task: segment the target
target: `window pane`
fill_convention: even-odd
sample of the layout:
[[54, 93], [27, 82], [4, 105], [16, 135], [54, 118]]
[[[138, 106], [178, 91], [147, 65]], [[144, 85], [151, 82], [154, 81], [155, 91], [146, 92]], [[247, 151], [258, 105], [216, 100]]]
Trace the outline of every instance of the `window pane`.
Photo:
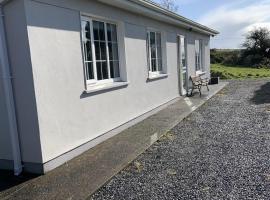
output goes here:
[[195, 61], [196, 71], [201, 70], [201, 41], [199, 40], [195, 40]]
[[101, 62], [96, 62], [97, 74], [97, 76], [98, 80], [102, 80], [102, 66]]
[[112, 24], [111, 25], [111, 34], [112, 36], [111, 37], [113, 42], [117, 42], [117, 30], [116, 25]]
[[111, 78], [114, 78], [114, 68], [113, 63], [114, 65], [113, 61], [110, 61], [110, 70]]
[[119, 60], [118, 51], [118, 44], [116, 43], [108, 43], [109, 55], [109, 59], [111, 60], [115, 60], [113, 61], [118, 60]]
[[183, 87], [185, 90], [187, 86], [186, 82], [187, 84], [186, 77], [187, 76], [186, 72], [184, 73], [182, 73]]
[[86, 21], [82, 21], [82, 29], [83, 41], [86, 41], [91, 39], [90, 28], [90, 23]]
[[99, 40], [99, 22], [95, 21], [93, 21], [93, 26], [94, 40]]
[[99, 61], [104, 60], [102, 61], [107, 60], [106, 44], [105, 42], [100, 42], [96, 41], [94, 42], [95, 46], [96, 60]]
[[153, 72], [157, 71], [156, 60], [157, 59], [153, 59], [151, 60], [152, 72]]
[[161, 46], [159, 46], [158, 49], [158, 71], [162, 71], [162, 57]]
[[185, 40], [182, 36], [181, 39], [181, 47], [180, 51], [181, 49], [181, 54], [182, 58], [185, 58]]
[[97, 41], [95, 41], [94, 44], [95, 48], [96, 60], [101, 60], [101, 55], [99, 42]]
[[184, 37], [182, 35], [181, 38], [180, 44], [181, 46], [180, 45], [181, 57], [181, 64], [183, 68], [186, 68], [186, 54], [185, 43], [186, 41]]
[[115, 42], [114, 44], [113, 42], [112, 47], [113, 60], [119, 60], [118, 55], [118, 46]]
[[120, 77], [120, 72], [119, 65], [119, 61], [114, 61], [114, 66], [115, 74], [114, 72], [115, 78]]
[[154, 45], [152, 46], [151, 47], [151, 58], [154, 59], [156, 58], [156, 46]]
[[100, 42], [101, 57], [101, 60], [107, 60], [106, 44], [105, 42]]
[[161, 46], [158, 46], [157, 49], [157, 57], [158, 59], [162, 59], [162, 51]]
[[98, 62], [96, 63], [97, 69], [97, 76], [98, 80], [101, 80], [108, 79], [108, 73], [107, 62]]
[[158, 70], [156, 71], [162, 71], [162, 59], [158, 59], [157, 62], [158, 60]]
[[90, 22], [86, 21], [82, 21], [81, 23], [82, 29], [82, 40], [84, 60], [85, 72], [86, 78], [87, 80], [91, 80], [94, 79], [94, 73], [93, 69], [92, 54], [91, 37], [90, 26]]
[[86, 62], [86, 72], [87, 80], [89, 80], [94, 79], [93, 64], [92, 62], [88, 62], [87, 64]]
[[157, 39], [156, 38], [157, 42], [157, 46], [160, 47], [161, 47], [161, 34], [160, 33], [156, 33]]
[[112, 41], [111, 32], [111, 24], [107, 23], [107, 37], [109, 42]]
[[93, 25], [94, 39], [95, 40], [105, 41], [105, 29], [104, 24], [103, 22], [93, 21]]
[[185, 67], [186, 69], [186, 59], [182, 59], [182, 63], [181, 63], [184, 69]]
[[116, 78], [120, 77], [119, 65], [119, 61], [110, 61], [110, 68], [111, 78]]
[[199, 41], [200, 40], [195, 40], [195, 52], [198, 53], [199, 53], [200, 48]]
[[155, 32], [150, 32], [150, 43], [151, 47], [153, 45], [155, 45]]
[[88, 42], [84, 43], [84, 47], [85, 61], [92, 61], [92, 49], [91, 42], [90, 41], [86, 41]]
[[149, 44], [150, 36], [149, 32], [147, 32], [147, 36], [145, 37], [147, 37], [146, 44], [146, 48], [147, 58], [147, 62], [148, 70], [150, 71], [151, 70], [150, 67], [150, 59]]
[[109, 59], [112, 60], [113, 60], [113, 54], [112, 50], [113, 52], [112, 47], [112, 43], [109, 42], [108, 45], [109, 55]]
[[109, 78], [108, 73], [108, 69], [107, 62], [102, 62], [102, 71], [103, 79], [108, 79]]
[[105, 41], [105, 26], [103, 22], [99, 22], [99, 40], [104, 41]]
[[[151, 59], [155, 59], [157, 57], [156, 54], [156, 45], [155, 32], [150, 32], [150, 47], [151, 53], [150, 51], [151, 55], [150, 54], [151, 58]], [[152, 62], [152, 66], [153, 67], [153, 64]], [[152, 70], [154, 69], [152, 68]]]

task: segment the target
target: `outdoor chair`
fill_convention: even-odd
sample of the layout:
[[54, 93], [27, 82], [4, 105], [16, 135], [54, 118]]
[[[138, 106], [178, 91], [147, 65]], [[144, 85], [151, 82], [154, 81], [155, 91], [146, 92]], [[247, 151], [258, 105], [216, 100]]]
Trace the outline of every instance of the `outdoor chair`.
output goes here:
[[198, 90], [200, 94], [200, 98], [201, 96], [201, 88], [203, 87], [207, 87], [208, 92], [209, 91], [208, 82], [209, 84], [209, 79], [207, 78], [202, 78], [199, 76], [191, 76], [190, 79], [191, 77], [192, 85], [191, 96], [193, 95], [193, 91], [196, 89], [198, 89]]

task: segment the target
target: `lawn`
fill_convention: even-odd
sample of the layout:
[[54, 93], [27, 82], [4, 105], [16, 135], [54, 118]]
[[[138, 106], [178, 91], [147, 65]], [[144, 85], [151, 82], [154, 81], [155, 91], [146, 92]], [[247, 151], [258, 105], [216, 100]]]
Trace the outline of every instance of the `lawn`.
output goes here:
[[262, 69], [251, 68], [247, 67], [235, 66], [227, 66], [219, 64], [212, 64], [211, 66], [211, 70], [212, 76], [218, 76], [222, 79], [237, 79], [256, 78], [261, 78], [270, 77], [270, 69], [260, 68]]

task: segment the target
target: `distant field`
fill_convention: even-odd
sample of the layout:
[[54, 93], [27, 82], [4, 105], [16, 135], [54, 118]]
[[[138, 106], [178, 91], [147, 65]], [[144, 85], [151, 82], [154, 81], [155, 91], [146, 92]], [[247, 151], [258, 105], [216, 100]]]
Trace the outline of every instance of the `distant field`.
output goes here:
[[235, 79], [258, 78], [263, 78], [270, 77], [270, 69], [266, 69], [264, 68], [258, 69], [245, 67], [231, 66], [227, 66], [219, 64], [212, 64], [211, 67], [211, 72], [213, 76], [218, 76], [222, 79]]

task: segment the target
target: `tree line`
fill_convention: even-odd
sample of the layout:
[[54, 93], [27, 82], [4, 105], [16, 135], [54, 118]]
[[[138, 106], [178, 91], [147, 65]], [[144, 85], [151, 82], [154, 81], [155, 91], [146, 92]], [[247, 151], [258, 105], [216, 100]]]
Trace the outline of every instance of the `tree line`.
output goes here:
[[270, 68], [270, 30], [266, 28], [255, 28], [246, 34], [245, 39], [242, 45], [241, 44], [242, 49], [236, 50], [225, 50], [211, 49], [211, 63], [213, 64], [220, 63], [218, 64], [233, 65], [248, 66], [256, 68]]

